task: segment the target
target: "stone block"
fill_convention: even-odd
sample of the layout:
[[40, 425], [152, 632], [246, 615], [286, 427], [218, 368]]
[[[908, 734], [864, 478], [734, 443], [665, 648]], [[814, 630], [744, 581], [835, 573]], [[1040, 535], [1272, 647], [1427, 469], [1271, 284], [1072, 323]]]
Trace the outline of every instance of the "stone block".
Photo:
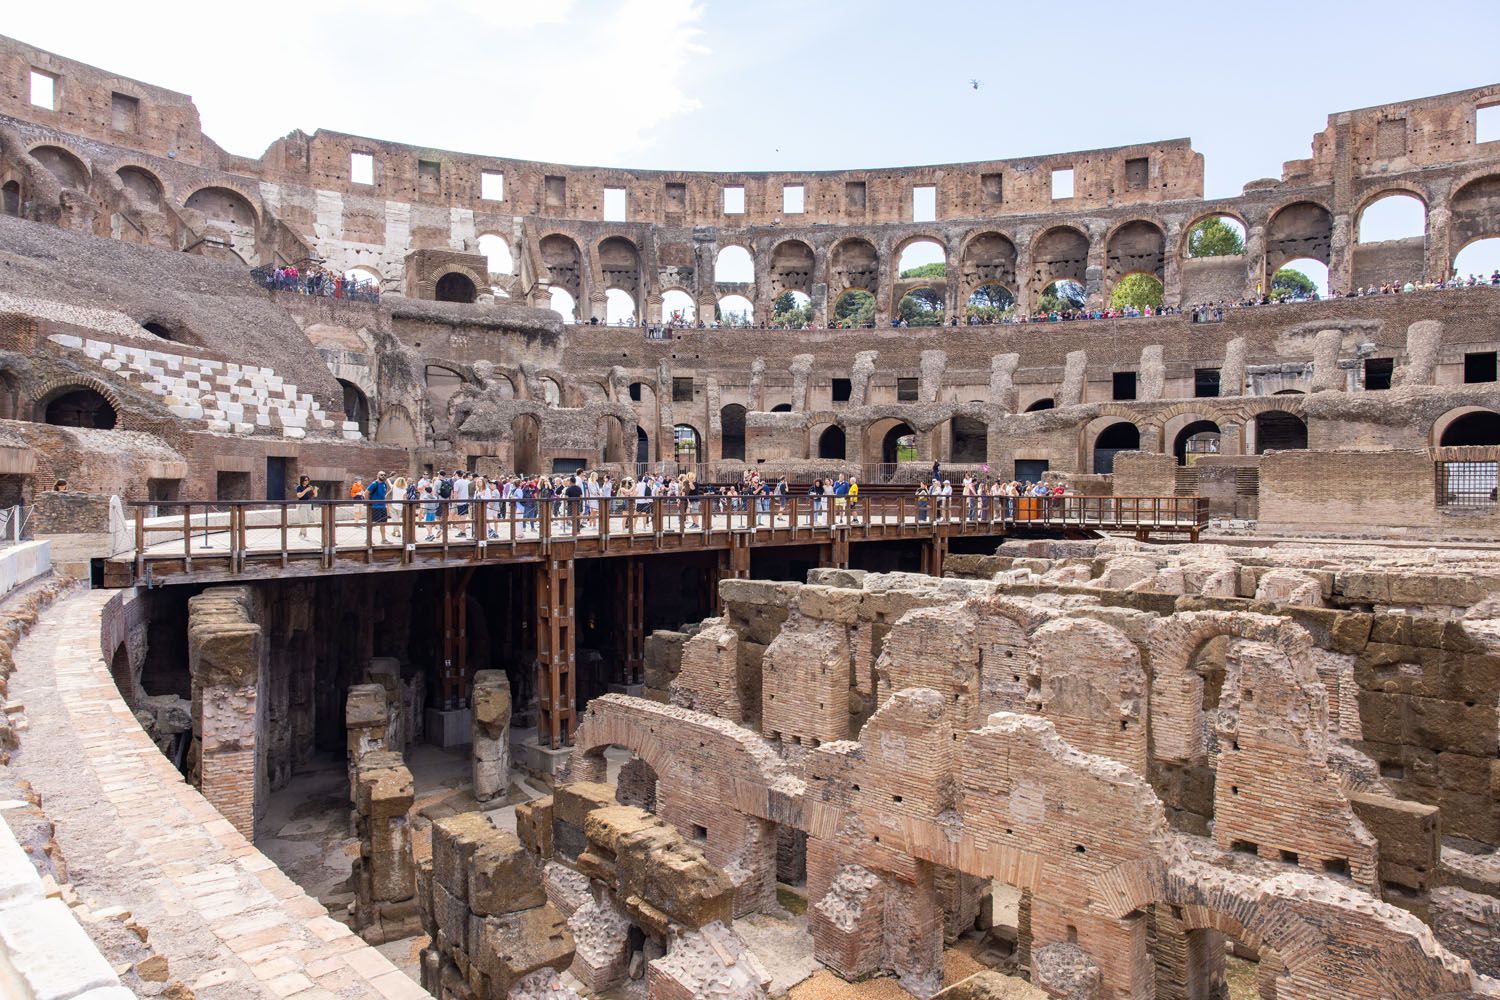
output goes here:
[[471, 911], [482, 916], [495, 916], [542, 905], [546, 900], [542, 887], [542, 870], [540, 860], [524, 849], [515, 835], [496, 829], [477, 849], [470, 864], [468, 900]]

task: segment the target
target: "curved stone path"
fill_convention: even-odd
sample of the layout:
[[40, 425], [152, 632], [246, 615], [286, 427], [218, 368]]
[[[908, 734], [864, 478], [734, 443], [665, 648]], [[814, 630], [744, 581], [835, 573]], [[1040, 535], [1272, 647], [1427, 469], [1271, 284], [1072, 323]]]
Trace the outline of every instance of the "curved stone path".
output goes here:
[[428, 1000], [428, 995], [379, 953], [333, 919], [240, 834], [187, 783], [141, 729], [115, 687], [100, 652], [100, 614], [111, 592], [77, 592], [50, 607], [15, 651], [17, 670], [11, 679], [11, 698], [25, 703], [28, 728], [12, 764], [37, 790], [68, 864], [75, 891], [99, 906], [123, 906], [149, 931], [152, 948], [168, 958], [171, 976], [188, 984], [200, 1000], [245, 1000], [253, 998]]

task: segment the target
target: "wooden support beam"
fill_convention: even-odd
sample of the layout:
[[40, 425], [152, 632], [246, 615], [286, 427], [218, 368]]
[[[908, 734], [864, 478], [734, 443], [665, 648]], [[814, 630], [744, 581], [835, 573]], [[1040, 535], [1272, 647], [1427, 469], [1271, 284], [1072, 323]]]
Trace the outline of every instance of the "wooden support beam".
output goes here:
[[573, 558], [563, 558], [553, 554], [537, 565], [535, 571], [536, 588], [537, 656], [538, 743], [556, 749], [570, 743], [575, 720], [576, 684], [575, 659], [575, 567]]
[[922, 572], [927, 575], [941, 577], [948, 549], [948, 536], [935, 533], [931, 538], [923, 543], [921, 552]]

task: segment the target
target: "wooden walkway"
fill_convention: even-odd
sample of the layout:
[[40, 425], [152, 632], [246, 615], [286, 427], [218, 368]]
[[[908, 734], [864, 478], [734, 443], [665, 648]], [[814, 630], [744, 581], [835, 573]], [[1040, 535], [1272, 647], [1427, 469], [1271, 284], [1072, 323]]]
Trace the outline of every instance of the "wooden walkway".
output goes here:
[[1004, 536], [1020, 530], [1130, 531], [1143, 538], [1157, 531], [1184, 534], [1195, 541], [1208, 521], [1207, 500], [1195, 497], [1091, 497], [986, 499], [967, 504], [957, 496], [946, 506], [908, 496], [876, 495], [846, 504], [800, 496], [763, 504], [746, 497], [732, 510], [728, 498], [605, 500], [610, 516], [563, 504], [473, 503], [462, 516], [454, 502], [431, 523], [418, 503], [388, 503], [383, 524], [374, 505], [365, 502], [301, 504], [257, 501], [183, 501], [134, 505], [135, 550], [107, 561], [106, 586], [150, 585], [461, 566], [487, 563], [536, 563], [562, 556], [571, 559], [714, 550], [747, 555], [751, 548], [828, 545], [831, 565], [847, 565], [849, 545], [873, 541], [916, 540], [946, 549], [946, 539], [967, 536]]

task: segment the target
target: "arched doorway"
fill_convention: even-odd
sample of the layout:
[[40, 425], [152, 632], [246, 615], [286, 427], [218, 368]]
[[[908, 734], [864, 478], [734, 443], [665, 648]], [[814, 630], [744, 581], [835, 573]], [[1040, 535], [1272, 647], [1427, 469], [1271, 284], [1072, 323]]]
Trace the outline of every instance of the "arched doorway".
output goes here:
[[696, 465], [701, 460], [702, 448], [701, 436], [695, 428], [687, 424], [676, 424], [673, 429], [674, 434], [673, 447], [674, 460], [680, 466], [689, 466]]
[[1461, 416], [1452, 421], [1443, 431], [1439, 443], [1441, 447], [1478, 446], [1500, 445], [1500, 413], [1492, 411], [1476, 411]]
[[1113, 473], [1114, 460], [1117, 454], [1124, 451], [1137, 451], [1140, 447], [1140, 431], [1134, 424], [1127, 422], [1118, 422], [1107, 427], [1096, 439], [1093, 451], [1093, 473], [1100, 475]]
[[344, 379], [337, 379], [343, 391], [343, 408], [346, 422], [357, 423], [360, 436], [369, 437], [369, 406], [367, 397], [359, 387]]
[[722, 457], [727, 460], [737, 460], [744, 461], [746, 456], [746, 409], [742, 404], [731, 403], [722, 407], [720, 412], [722, 452]]
[[1037, 412], [1047, 410], [1054, 409], [1056, 404], [1054, 399], [1049, 397], [1045, 397], [1035, 401], [1026, 407], [1025, 412]]
[[456, 272], [449, 272], [438, 279], [434, 291], [436, 301], [463, 303], [474, 303], [478, 291], [473, 281], [466, 275]]
[[821, 459], [829, 459], [842, 460], [846, 458], [846, 436], [843, 428], [837, 425], [831, 425], [822, 432], [819, 436], [817, 448], [817, 457]]
[[4, 184], [3, 189], [0, 189], [0, 207], [6, 215], [17, 217], [21, 214], [21, 190], [18, 182], [13, 180]]
[[1190, 423], [1179, 432], [1174, 441], [1173, 450], [1178, 465], [1190, 465], [1203, 455], [1219, 454], [1221, 433], [1217, 424], [1211, 421], [1201, 420]]
[[53, 393], [41, 405], [43, 422], [58, 426], [98, 429], [114, 429], [117, 422], [117, 414], [110, 402], [99, 392], [87, 387], [67, 387]]
[[651, 460], [649, 436], [643, 428], [637, 425], [636, 430], [636, 438], [635, 461], [638, 467], [643, 467], [650, 464]]
[[904, 461], [914, 461], [918, 458], [916, 434], [906, 423], [899, 423], [888, 430], [882, 439], [881, 456], [882, 465], [893, 466]]
[[1305, 422], [1296, 415], [1282, 411], [1268, 411], [1255, 416], [1256, 454], [1262, 454], [1267, 451], [1306, 450], [1308, 442], [1308, 430]]

